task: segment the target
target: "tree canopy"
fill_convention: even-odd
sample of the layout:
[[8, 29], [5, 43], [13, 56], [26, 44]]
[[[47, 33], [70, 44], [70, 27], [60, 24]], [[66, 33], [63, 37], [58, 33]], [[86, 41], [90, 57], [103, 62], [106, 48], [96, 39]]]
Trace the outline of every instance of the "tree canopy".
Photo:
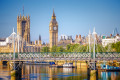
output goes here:
[[[89, 52], [89, 46], [87, 45], [73, 44], [69, 44], [65, 47], [67, 48], [63, 48], [62, 46], [56, 47], [58, 46], [54, 46], [50, 49], [49, 47], [44, 47], [42, 48], [42, 52]], [[118, 43], [113, 43], [109, 44], [105, 47], [102, 46], [102, 44], [96, 44], [96, 50], [94, 51], [99, 52], [120, 52], [120, 42], [116, 42]], [[91, 45], [91, 52], [93, 52], [93, 47], [95, 46]]]

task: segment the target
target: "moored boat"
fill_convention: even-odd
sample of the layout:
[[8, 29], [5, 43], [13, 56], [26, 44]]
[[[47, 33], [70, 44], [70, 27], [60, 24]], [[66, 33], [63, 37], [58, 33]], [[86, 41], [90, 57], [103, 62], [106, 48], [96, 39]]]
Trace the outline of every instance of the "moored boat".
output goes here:
[[112, 71], [112, 72], [116, 71], [120, 71], [120, 67], [111, 66], [103, 64], [101, 64], [101, 69], [98, 69], [98, 71]]
[[63, 63], [63, 68], [75, 68], [75, 66], [73, 66], [73, 63], [65, 63], [64, 65]]
[[40, 62], [34, 61], [36, 62], [31, 62], [27, 61], [29, 62], [25, 62], [25, 64], [34, 65], [49, 65], [49, 62], [45, 62], [45, 61]]

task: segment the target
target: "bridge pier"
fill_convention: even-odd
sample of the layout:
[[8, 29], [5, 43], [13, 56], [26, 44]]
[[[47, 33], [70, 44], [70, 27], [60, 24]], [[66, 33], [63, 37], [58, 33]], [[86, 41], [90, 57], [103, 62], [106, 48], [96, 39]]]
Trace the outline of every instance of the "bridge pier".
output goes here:
[[[14, 63], [10, 63], [10, 65], [13, 65], [13, 66], [11, 67], [11, 80], [21, 80], [21, 73], [22, 73], [21, 71], [22, 71], [22, 64], [24, 63], [22, 61], [13, 61]], [[13, 67], [15, 67], [15, 69]], [[14, 64], [16, 64], [14, 65]]]
[[7, 62], [9, 61], [2, 61], [3, 66], [7, 66]]
[[77, 67], [77, 61], [75, 59], [75, 67]]
[[86, 61], [87, 65], [88, 63], [87, 68], [87, 72], [88, 78], [87, 76], [88, 80], [98, 80], [98, 69], [96, 67], [96, 61], [90, 62], [92, 61]]
[[0, 61], [0, 66], [2, 66], [2, 61]]

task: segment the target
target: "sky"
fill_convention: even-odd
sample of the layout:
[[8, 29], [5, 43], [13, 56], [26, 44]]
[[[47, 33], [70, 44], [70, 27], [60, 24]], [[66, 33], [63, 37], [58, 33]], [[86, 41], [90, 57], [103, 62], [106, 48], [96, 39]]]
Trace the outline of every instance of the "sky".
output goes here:
[[48, 43], [49, 41], [49, 25], [53, 11], [54, 8], [54, 10], [58, 24], [58, 31], [59, 39], [61, 35], [63, 35], [72, 36], [74, 40], [75, 38], [75, 36], [81, 34], [82, 36], [86, 36], [88, 33], [90, 29], [92, 33], [94, 26], [98, 35], [110, 35], [113, 31], [116, 27], [117, 28], [119, 33], [120, 33], [120, 0], [0, 0], [0, 38], [8, 37], [12, 32], [13, 27], [15, 28], [15, 32], [17, 32], [17, 16], [21, 14], [22, 16], [23, 14], [23, 5], [24, 7], [24, 16], [29, 15], [30, 17], [30, 29], [31, 41], [38, 40], [40, 34], [43, 41]]

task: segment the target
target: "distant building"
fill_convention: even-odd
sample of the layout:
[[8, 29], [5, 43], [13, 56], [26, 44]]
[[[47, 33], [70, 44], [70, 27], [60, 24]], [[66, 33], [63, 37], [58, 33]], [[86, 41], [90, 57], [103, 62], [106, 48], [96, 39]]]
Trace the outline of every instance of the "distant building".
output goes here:
[[112, 34], [109, 34], [111, 35], [107, 37], [105, 36], [102, 37], [102, 46], [104, 47], [111, 43], [115, 43], [119, 41], [120, 41], [120, 38], [119, 34], [116, 34], [116, 36], [112, 36]]
[[73, 39], [71, 44], [76, 44], [85, 45], [86, 43], [86, 37], [85, 36], [81, 37], [81, 35], [78, 36], [77, 34], [74, 41]]
[[[15, 38], [15, 50], [17, 53], [17, 44], [18, 46], [16, 37], [18, 37], [16, 33], [13, 31], [13, 33], [8, 37], [0, 40], [0, 53], [12, 53], [14, 49], [14, 47], [13, 42], [14, 44], [13, 35]], [[19, 45], [21, 46], [20, 51], [23, 51], [23, 47], [22, 46], [24, 45]], [[19, 42], [22, 43], [22, 42], [23, 41]]]
[[72, 44], [73, 38], [72, 40], [72, 36], [68, 36], [64, 37], [66, 36], [61, 36], [61, 38], [59, 42], [58, 41], [58, 46], [63, 46], [61, 47], [67, 48], [65, 47], [69, 44]]

